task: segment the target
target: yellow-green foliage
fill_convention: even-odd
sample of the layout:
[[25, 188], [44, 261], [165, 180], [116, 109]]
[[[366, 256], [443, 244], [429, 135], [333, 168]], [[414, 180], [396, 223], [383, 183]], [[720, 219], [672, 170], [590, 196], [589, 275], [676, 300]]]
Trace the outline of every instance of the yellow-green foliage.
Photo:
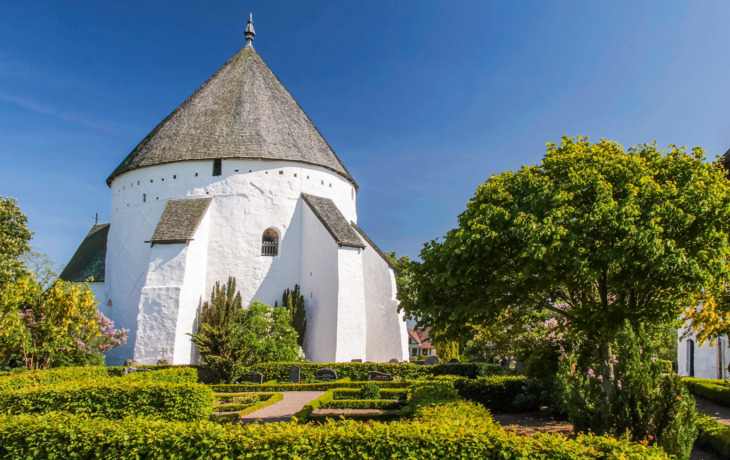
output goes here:
[[61, 383], [55, 385], [33, 386], [0, 392], [0, 412], [15, 414], [44, 413], [57, 411], [116, 419], [132, 416], [158, 417], [169, 420], [192, 421], [206, 419], [212, 411], [214, 398], [213, 391], [202, 385], [119, 379], [105, 379], [99, 382], [89, 380], [85, 381]]
[[524, 437], [505, 431], [491, 421], [488, 411], [475, 404], [462, 402], [420, 409], [413, 421], [390, 423], [344, 421], [318, 426], [290, 423], [237, 426], [225, 426], [208, 422], [183, 423], [131, 418], [114, 421], [55, 413], [46, 415], [0, 416], [0, 458], [23, 458], [33, 455], [44, 458], [52, 457], [68, 459], [95, 458], [135, 458], [156, 459], [183, 458], [336, 459], [389, 459], [393, 458], [444, 459], [504, 458], [581, 460], [590, 459], [669, 459], [663, 451], [622, 440], [595, 436], [580, 436], [575, 440], [548, 434]]
[[730, 426], [724, 424], [717, 421], [711, 417], [704, 415], [699, 415], [696, 423], [698, 428], [699, 434], [697, 441], [699, 445], [708, 447], [720, 454], [725, 458], [730, 458]]

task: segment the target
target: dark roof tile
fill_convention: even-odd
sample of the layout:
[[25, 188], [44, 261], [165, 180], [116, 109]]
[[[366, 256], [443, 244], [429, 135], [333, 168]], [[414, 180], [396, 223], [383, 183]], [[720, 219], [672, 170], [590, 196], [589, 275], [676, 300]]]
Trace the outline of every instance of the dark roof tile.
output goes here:
[[194, 199], [172, 199], [168, 201], [153, 234], [150, 242], [154, 244], [177, 243], [186, 242], [191, 239], [195, 232], [211, 202], [212, 198], [198, 198]]
[[110, 224], [107, 223], [94, 225], [59, 276], [60, 279], [71, 282], [82, 282], [86, 281], [91, 277], [97, 282], [103, 282], [105, 278], [105, 258], [106, 254], [107, 240]]
[[357, 233], [348, 222], [332, 200], [317, 196], [306, 194], [301, 194], [304, 200], [332, 236], [337, 244], [341, 246], [345, 246], [365, 248]]

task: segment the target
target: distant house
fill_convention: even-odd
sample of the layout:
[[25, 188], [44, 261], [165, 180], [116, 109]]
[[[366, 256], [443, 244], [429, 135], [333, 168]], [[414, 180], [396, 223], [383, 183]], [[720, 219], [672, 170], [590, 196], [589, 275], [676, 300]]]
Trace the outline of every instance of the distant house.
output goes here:
[[411, 360], [422, 359], [427, 356], [435, 355], [436, 353], [435, 349], [431, 343], [431, 339], [429, 337], [429, 328], [423, 329], [418, 329], [408, 328], [409, 342], [409, 352]]

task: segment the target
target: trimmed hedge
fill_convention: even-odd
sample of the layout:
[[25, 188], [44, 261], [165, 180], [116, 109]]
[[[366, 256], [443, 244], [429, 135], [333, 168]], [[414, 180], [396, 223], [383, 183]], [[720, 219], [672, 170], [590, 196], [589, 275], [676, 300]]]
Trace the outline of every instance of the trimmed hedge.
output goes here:
[[375, 421], [384, 422], [391, 421], [399, 419], [401, 415], [398, 410], [386, 410], [378, 413], [357, 413], [335, 414], [311, 414], [307, 417], [309, 422], [320, 422], [350, 420], [365, 422]]
[[468, 400], [476, 402], [495, 412], [510, 412], [535, 410], [539, 408], [539, 399], [537, 395], [533, 394], [526, 378], [517, 376], [494, 376], [469, 380], [471, 379], [454, 379], [454, 387], [460, 396]]
[[316, 371], [323, 368], [332, 368], [340, 379], [349, 378], [353, 381], [366, 381], [368, 372], [375, 371], [387, 373], [405, 380], [429, 376], [450, 375], [471, 378], [483, 376], [504, 374], [504, 370], [497, 364], [486, 363], [423, 365], [418, 365], [409, 363], [403, 364], [377, 363], [261, 363], [246, 368], [245, 372], [254, 371], [262, 373], [265, 379], [274, 379], [278, 381], [287, 381], [289, 376], [289, 369], [294, 365], [298, 365], [300, 369], [300, 381], [305, 382], [314, 382]]
[[[352, 389], [338, 388], [333, 390], [334, 399], [339, 400], [355, 400], [360, 399], [361, 394], [359, 389]], [[386, 389], [381, 388], [380, 395], [381, 399], [405, 399], [407, 396], [407, 389], [392, 388]]]
[[0, 376], [0, 391], [14, 390], [26, 387], [40, 385], [47, 385], [65, 382], [95, 379], [101, 380], [109, 377], [106, 367], [100, 366], [94, 366], [92, 367], [71, 367], [59, 368], [37, 371], [26, 371]]
[[[282, 393], [256, 393], [258, 402], [251, 404], [249, 404], [232, 414], [219, 414], [215, 413], [211, 414], [210, 419], [212, 421], [225, 424], [234, 422], [241, 417], [280, 401], [284, 398]], [[214, 407], [217, 409], [224, 409], [220, 412], [229, 412], [225, 409], [235, 405], [231, 404], [232, 405], [219, 405]]]
[[682, 380], [687, 386], [690, 393], [694, 395], [699, 396], [712, 401], [718, 404], [730, 407], [730, 384], [725, 383], [726, 380], [692, 378], [683, 378]]
[[114, 379], [97, 382], [74, 382], [49, 386], [35, 386], [0, 392], [0, 411], [12, 414], [44, 413], [57, 411], [116, 419], [132, 416], [158, 417], [166, 420], [193, 421], [207, 419], [212, 410], [214, 398], [213, 391], [202, 385], [179, 384], [159, 382], [135, 382]]
[[596, 459], [669, 459], [661, 449], [644, 446], [621, 439], [580, 435], [574, 440], [557, 435], [520, 436], [504, 430], [492, 421], [488, 411], [474, 404], [462, 402], [419, 409], [416, 420], [391, 423], [345, 421], [320, 426], [305, 424], [283, 423], [237, 426], [224, 426], [206, 421], [185, 423], [135, 418], [119, 420], [93, 419], [83, 416], [56, 413], [44, 415], [0, 416], [0, 458], [51, 458], [76, 459], [101, 458], [142, 458], [146, 459], [199, 458], [315, 459], [416, 458], [420, 460], [491, 458], [554, 459], [573, 460]]
[[699, 433], [696, 443], [701, 446], [707, 447], [711, 449], [726, 458], [730, 458], [730, 426], [724, 424], [717, 421], [711, 417], [706, 415], [699, 415], [696, 421], [696, 425], [698, 429]]
[[335, 399], [324, 405], [320, 406], [323, 408], [340, 409], [378, 409], [389, 410], [396, 409], [402, 406], [404, 403], [403, 401], [382, 399], [376, 400], [341, 399]]
[[331, 402], [333, 399], [334, 390], [327, 390], [324, 394], [312, 401], [306, 404], [300, 411], [296, 412], [292, 418], [292, 420], [301, 423], [305, 423], [308, 421], [308, 417], [317, 409], [321, 406], [325, 405]]
[[274, 392], [285, 391], [326, 391], [331, 389], [346, 388], [360, 389], [364, 385], [368, 383], [376, 383], [382, 390], [387, 389], [407, 388], [410, 382], [328, 382], [326, 383], [302, 384], [272, 385], [265, 384], [261, 385], [254, 384], [252, 385], [242, 385], [228, 384], [210, 385], [210, 388], [217, 393], [254, 392], [270, 391]]

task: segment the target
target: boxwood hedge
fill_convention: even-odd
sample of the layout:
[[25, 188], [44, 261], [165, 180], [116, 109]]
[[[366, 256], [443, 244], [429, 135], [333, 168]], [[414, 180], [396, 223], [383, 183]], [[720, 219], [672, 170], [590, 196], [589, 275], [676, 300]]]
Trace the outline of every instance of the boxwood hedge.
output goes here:
[[699, 415], [696, 422], [699, 433], [697, 441], [698, 445], [707, 447], [722, 455], [725, 458], [730, 458], [730, 426], [724, 424], [717, 421], [711, 417], [706, 415]]
[[0, 411], [12, 414], [44, 413], [57, 411], [116, 419], [134, 415], [138, 416], [157, 417], [168, 420], [193, 421], [208, 418], [213, 408], [214, 394], [209, 388], [198, 384], [184, 384], [116, 379], [107, 379], [100, 381], [72, 382], [48, 386], [32, 386], [15, 390], [0, 392]]
[[572, 460], [617, 458], [626, 459], [669, 459], [662, 450], [618, 439], [594, 436], [579, 436], [574, 440], [560, 436], [545, 434], [523, 437], [504, 430], [492, 421], [487, 410], [472, 403], [459, 402], [420, 408], [415, 420], [391, 423], [344, 421], [320, 426], [304, 424], [284, 423], [239, 426], [221, 425], [205, 421], [185, 423], [137, 418], [114, 420], [58, 413], [42, 415], [0, 415], [0, 458], [53, 458], [76, 459], [99, 458], [139, 458], [152, 459], [191, 458], [318, 459], [328, 458], [353, 459], [416, 458], [420, 460], [490, 458], [557, 459]]
[[682, 381], [687, 385], [689, 392], [694, 395], [699, 396], [717, 403], [718, 404], [730, 407], [730, 384], [726, 383], [725, 380], [692, 378], [683, 378]]

